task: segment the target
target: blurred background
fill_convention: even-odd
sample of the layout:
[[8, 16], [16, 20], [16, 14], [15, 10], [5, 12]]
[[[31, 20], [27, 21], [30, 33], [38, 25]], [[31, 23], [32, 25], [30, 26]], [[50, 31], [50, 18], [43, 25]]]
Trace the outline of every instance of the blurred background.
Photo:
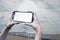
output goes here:
[[[34, 12], [39, 16], [39, 20], [43, 30], [42, 29], [43, 33], [43, 37], [41, 38], [46, 38], [54, 40], [59, 40], [60, 36], [60, 0], [0, 0], [0, 33], [5, 26], [10, 20], [12, 12], [16, 10], [21, 11], [28, 11], [29, 10]], [[9, 34], [12, 35], [18, 35], [25, 36], [30, 37], [34, 37], [35, 31], [30, 27], [26, 27], [26, 25], [19, 24], [17, 25], [16, 25], [11, 29]], [[23, 34], [24, 34], [25, 35], [23, 35]], [[28, 35], [27, 36], [27, 34], [28, 34]]]

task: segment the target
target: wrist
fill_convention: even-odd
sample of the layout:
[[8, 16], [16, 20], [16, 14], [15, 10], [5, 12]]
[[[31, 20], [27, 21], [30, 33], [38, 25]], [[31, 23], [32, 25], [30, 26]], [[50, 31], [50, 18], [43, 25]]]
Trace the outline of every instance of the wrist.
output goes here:
[[40, 25], [39, 24], [36, 26], [36, 30], [38, 34], [40, 32], [41, 34], [42, 30], [42, 29]]
[[6, 25], [7, 30], [8, 29], [11, 29], [12, 26], [9, 24], [10, 25]]
[[11, 27], [7, 27], [7, 29], [11, 29]]

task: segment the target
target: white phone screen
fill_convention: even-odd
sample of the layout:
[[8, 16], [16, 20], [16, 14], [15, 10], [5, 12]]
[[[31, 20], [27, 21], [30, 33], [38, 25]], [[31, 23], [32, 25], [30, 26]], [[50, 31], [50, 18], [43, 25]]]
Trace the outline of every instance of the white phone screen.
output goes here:
[[14, 19], [14, 21], [18, 21], [27, 22], [31, 22], [32, 20], [32, 13], [25, 13], [15, 12]]

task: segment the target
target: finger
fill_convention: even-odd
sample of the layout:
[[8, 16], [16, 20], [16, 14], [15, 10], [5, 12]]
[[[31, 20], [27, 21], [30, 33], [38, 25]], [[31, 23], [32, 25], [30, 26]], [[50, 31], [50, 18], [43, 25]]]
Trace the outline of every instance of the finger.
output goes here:
[[15, 24], [13, 25], [18, 24], [19, 24], [19, 22], [14, 22], [11, 24]]
[[32, 23], [25, 23], [25, 25], [30, 26], [32, 27]]
[[25, 25], [30, 26], [32, 24], [28, 23], [25, 23]]
[[36, 26], [35, 28], [32, 24], [26, 23], [24, 24], [31, 27], [36, 31]]
[[39, 18], [37, 14], [34, 14], [34, 20], [38, 20]]

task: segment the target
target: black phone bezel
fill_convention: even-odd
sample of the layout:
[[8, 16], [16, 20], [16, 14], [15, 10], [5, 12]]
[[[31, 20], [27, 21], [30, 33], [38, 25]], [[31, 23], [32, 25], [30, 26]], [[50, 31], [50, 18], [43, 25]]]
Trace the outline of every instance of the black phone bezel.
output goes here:
[[[11, 19], [15, 22], [26, 23], [32, 23], [34, 20], [34, 13], [31, 11], [13, 11], [12, 16], [12, 18]], [[31, 22], [27, 22], [19, 21], [15, 21], [14, 18], [16, 12], [27, 13], [32, 13], [32, 18]]]

